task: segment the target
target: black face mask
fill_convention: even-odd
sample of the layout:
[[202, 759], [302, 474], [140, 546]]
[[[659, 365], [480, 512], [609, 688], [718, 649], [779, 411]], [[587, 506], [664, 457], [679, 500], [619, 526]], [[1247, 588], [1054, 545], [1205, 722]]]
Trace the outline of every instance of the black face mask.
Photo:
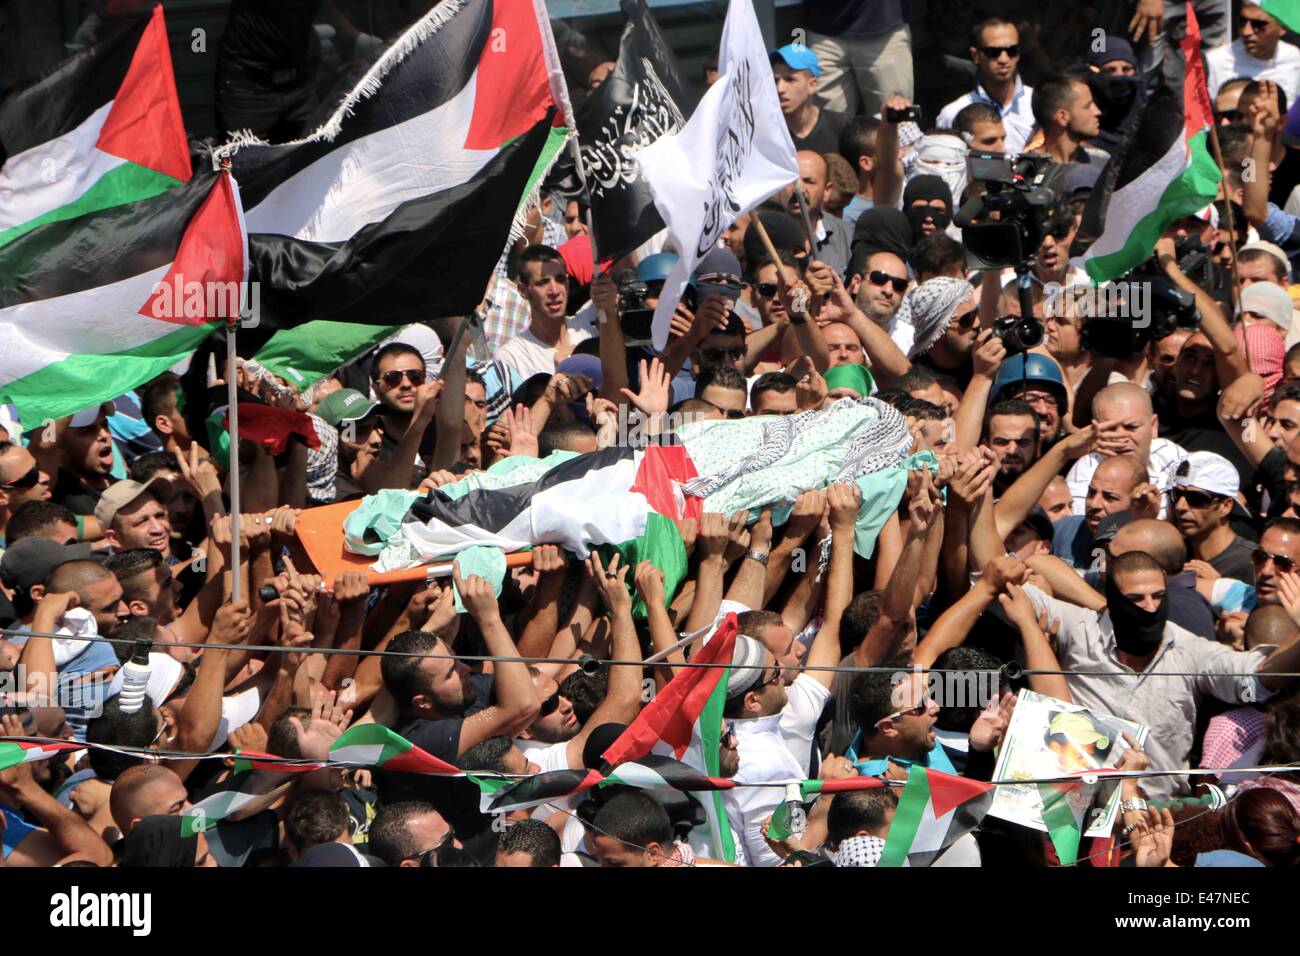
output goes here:
[[1109, 76], [1101, 78], [1093, 87], [1094, 96], [1102, 113], [1101, 126], [1105, 129], [1116, 129], [1128, 113], [1137, 95], [1141, 78], [1136, 76]]
[[951, 221], [951, 213], [938, 207], [926, 205], [917, 205], [906, 208], [905, 213], [911, 225], [913, 234], [913, 242], [918, 241], [923, 237], [922, 226], [927, 218], [932, 219], [937, 231], [943, 232]]
[[1107, 605], [1118, 649], [1123, 652], [1138, 657], [1145, 657], [1155, 652], [1160, 645], [1168, 618], [1168, 593], [1165, 594], [1156, 610], [1152, 611], [1145, 610], [1124, 596], [1108, 577], [1106, 583], [1106, 593]]

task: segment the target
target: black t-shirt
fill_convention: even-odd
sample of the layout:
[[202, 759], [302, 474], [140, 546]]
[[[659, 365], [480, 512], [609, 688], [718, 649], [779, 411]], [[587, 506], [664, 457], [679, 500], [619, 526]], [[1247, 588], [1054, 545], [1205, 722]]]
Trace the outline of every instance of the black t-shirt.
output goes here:
[[947, 376], [953, 379], [963, 390], [968, 387], [973, 373], [973, 364], [969, 359], [957, 366], [949, 368], [943, 367], [934, 362], [931, 353], [926, 353], [913, 358], [913, 365], [930, 372], [936, 376]]
[[1235, 536], [1231, 544], [1207, 562], [1224, 577], [1239, 580], [1253, 587], [1254, 581], [1253, 562], [1251, 556], [1254, 546], [1251, 542], [1239, 536]]
[[1253, 472], [1250, 462], [1227, 434], [1212, 408], [1198, 415], [1189, 417], [1179, 415], [1173, 405], [1162, 405], [1156, 408], [1159, 418], [1159, 436], [1173, 442], [1188, 451], [1202, 451], [1213, 452], [1228, 460], [1237, 471], [1242, 488], [1249, 486]]
[[[379, 454], [379, 459], [386, 463], [392, 459], [396, 452], [404, 432], [405, 426], [400, 426], [401, 430], [389, 427], [389, 419], [385, 418]], [[437, 436], [436, 422], [430, 422], [420, 442], [418, 451], [420, 458], [426, 461], [431, 461], [436, 446]], [[422, 479], [428, 472], [415, 463], [415, 473]]]
[[806, 137], [798, 137], [791, 133], [796, 150], [809, 150], [820, 154], [838, 153], [840, 136], [847, 122], [847, 117], [841, 113], [821, 108], [815, 125]]
[[1300, 184], [1300, 151], [1290, 148], [1286, 148], [1284, 157], [1272, 174], [1270, 182], [1270, 192], [1269, 199], [1278, 206], [1284, 208], [1294, 188]]
[[[479, 812], [479, 789], [470, 780], [409, 773], [385, 772], [381, 770], [375, 776], [381, 806], [407, 800], [430, 802], [461, 836], [477, 834], [490, 828], [490, 819]], [[462, 716], [435, 720], [413, 719], [395, 728], [396, 733], [438, 759], [454, 764], [458, 761], [461, 731], [464, 719], [490, 706], [494, 683], [492, 674], [480, 674], [468, 678], [476, 693], [476, 699]]]
[[1261, 461], [1252, 478], [1249, 486], [1258, 501], [1261, 492], [1266, 493], [1269, 499], [1266, 517], [1271, 519], [1279, 516], [1289, 505], [1285, 472], [1287, 461], [1284, 450], [1277, 446], [1269, 451]]
[[62, 469], [52, 491], [52, 499], [66, 507], [77, 515], [88, 516], [93, 514], [102, 494], [101, 490], [88, 487], [72, 473]]

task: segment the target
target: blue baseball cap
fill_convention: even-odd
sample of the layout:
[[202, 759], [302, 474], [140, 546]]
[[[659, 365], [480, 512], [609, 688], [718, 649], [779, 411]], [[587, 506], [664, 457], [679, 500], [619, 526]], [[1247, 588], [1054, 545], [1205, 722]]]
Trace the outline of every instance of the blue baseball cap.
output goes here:
[[636, 280], [646, 283], [666, 281], [669, 273], [679, 259], [674, 253], [662, 252], [650, 256], [640, 262], [636, 270]]
[[801, 44], [789, 44], [769, 53], [769, 62], [775, 62], [778, 58], [782, 60], [793, 70], [805, 70], [815, 77], [820, 77], [821, 73], [820, 63], [816, 54], [807, 47]]

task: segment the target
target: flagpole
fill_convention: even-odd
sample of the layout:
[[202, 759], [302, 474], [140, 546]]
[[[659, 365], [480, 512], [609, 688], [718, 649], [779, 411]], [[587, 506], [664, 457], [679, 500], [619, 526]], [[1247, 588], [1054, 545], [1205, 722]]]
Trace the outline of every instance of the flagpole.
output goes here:
[[[590, 200], [591, 194], [587, 186], [586, 174], [576, 127], [574, 126], [572, 135], [569, 140], [569, 145], [574, 161], [577, 174], [583, 190], [587, 191], [588, 201], [586, 205], [585, 222], [587, 228], [593, 263], [593, 281], [600, 273], [600, 265], [594, 229], [594, 219]], [[598, 321], [602, 325], [608, 320], [602, 309], [598, 314]]]
[[751, 215], [751, 222], [750, 227], [756, 230], [760, 240], [778, 273], [788, 284], [792, 284], [792, 280], [786, 278], [786, 268], [761, 220], [758, 210], [754, 210]]
[[236, 369], [236, 329], [238, 323], [237, 319], [227, 324], [227, 366], [228, 428], [230, 439], [231, 552], [231, 603], [237, 603], [241, 596], [240, 555], [240, 467], [238, 421], [238, 403]]
[[[1235, 219], [1232, 208], [1233, 200], [1225, 195], [1225, 216], [1227, 223], [1229, 247], [1231, 251], [1232, 299], [1234, 314], [1227, 318], [1230, 325], [1240, 307], [1241, 286], [1237, 258], [1237, 253]], [[1223, 158], [1216, 123], [1211, 123], [1209, 127], [1209, 135], [1214, 158], [1222, 174], [1226, 179], [1226, 169]], [[1251, 360], [1248, 337], [1243, 330], [1242, 343], [1243, 351], [1248, 369], [1251, 367]]]

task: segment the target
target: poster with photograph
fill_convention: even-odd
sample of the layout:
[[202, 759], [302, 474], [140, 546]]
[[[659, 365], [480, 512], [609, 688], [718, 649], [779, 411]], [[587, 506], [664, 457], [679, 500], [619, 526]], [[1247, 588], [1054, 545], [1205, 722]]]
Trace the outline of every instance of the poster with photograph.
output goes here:
[[[1089, 770], [1115, 767], [1127, 745], [1122, 736], [1126, 731], [1143, 745], [1150, 730], [1146, 726], [1022, 689], [1019, 696], [998, 757], [994, 778], [1000, 780], [1049, 778]], [[1085, 784], [1066, 796], [1086, 837], [1104, 837], [1110, 834], [1121, 798], [1118, 782], [1101, 780], [1094, 784]], [[1037, 784], [998, 786], [989, 815], [1045, 832], [1042, 816], [1043, 802]]]

